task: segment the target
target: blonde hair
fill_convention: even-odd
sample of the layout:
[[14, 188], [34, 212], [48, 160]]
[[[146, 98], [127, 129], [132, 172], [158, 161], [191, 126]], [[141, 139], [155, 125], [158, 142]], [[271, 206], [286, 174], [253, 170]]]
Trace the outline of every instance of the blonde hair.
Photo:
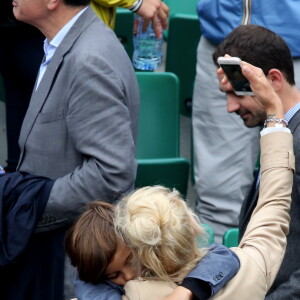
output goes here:
[[196, 264], [206, 253], [206, 249], [197, 249], [196, 236], [200, 235], [204, 241], [206, 233], [205, 230], [200, 226], [197, 218], [193, 212], [189, 209], [177, 190], [170, 190], [161, 186], [154, 186], [141, 188], [121, 200], [117, 206], [115, 212], [115, 224], [116, 230], [123, 238], [126, 244], [135, 250], [137, 258], [144, 267], [143, 277], [159, 278], [165, 280], [179, 282]]

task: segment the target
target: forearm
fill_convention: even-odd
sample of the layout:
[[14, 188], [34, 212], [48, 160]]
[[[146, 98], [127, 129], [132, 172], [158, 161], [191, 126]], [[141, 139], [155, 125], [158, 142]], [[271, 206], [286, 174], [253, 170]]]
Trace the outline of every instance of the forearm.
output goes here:
[[256, 262], [267, 275], [267, 282], [270, 287], [277, 273], [284, 255], [286, 244], [286, 238], [289, 228], [289, 212], [291, 200], [291, 191], [293, 179], [294, 159], [292, 144], [292, 135], [287, 133], [278, 132], [269, 134], [261, 138], [261, 172], [262, 174], [260, 186], [259, 199], [245, 233], [240, 243], [239, 247], [251, 253], [257, 248], [259, 255], [256, 256]]

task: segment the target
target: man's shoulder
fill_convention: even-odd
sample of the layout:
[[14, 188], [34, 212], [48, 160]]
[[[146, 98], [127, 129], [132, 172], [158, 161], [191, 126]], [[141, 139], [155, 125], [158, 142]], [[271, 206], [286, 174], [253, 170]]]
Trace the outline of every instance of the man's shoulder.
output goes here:
[[[100, 58], [103, 57], [104, 54], [109, 56], [120, 55], [122, 56], [126, 54], [124, 48], [118, 39], [113, 31], [94, 13], [90, 7], [82, 14], [82, 15], [74, 25], [71, 30], [70, 35], [76, 36], [76, 32], [78, 35], [74, 40], [74, 45], [70, 52], [75, 53], [80, 57], [82, 56], [87, 57], [87, 55], [95, 55]], [[67, 39], [65, 43], [68, 43]]]
[[77, 47], [72, 47], [72, 51], [77, 49], [78, 45], [85, 46], [87, 50], [89, 49], [91, 50], [97, 45], [104, 47], [109, 44], [111, 39], [119, 43], [119, 42], [114, 33], [111, 29], [107, 27], [103, 21], [98, 17], [89, 5], [84, 12], [80, 16], [73, 25], [62, 42], [64, 44], [74, 43]]
[[64, 58], [66, 70], [70, 73], [70, 68], [75, 69], [82, 66], [86, 66], [90, 63], [94, 66], [101, 66], [100, 70], [123, 70], [128, 68], [131, 64], [124, 48], [112, 30], [106, 26], [100, 18], [96, 16], [89, 6], [88, 9], [83, 13], [72, 27], [60, 45], [60, 53]]
[[[289, 123], [288, 127], [290, 128], [292, 132], [294, 137], [296, 136], [300, 136], [300, 110], [298, 110], [289, 122]], [[293, 149], [296, 151], [297, 151], [297, 149]]]

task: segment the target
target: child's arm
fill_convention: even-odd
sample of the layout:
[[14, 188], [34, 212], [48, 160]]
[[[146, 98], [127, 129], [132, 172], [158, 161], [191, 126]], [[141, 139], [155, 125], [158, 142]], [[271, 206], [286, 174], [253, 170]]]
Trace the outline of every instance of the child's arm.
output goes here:
[[76, 296], [81, 300], [120, 300], [122, 299], [122, 295], [124, 291], [123, 287], [120, 286], [112, 283], [108, 281], [103, 282], [96, 285], [82, 281], [76, 276], [75, 281], [74, 279], [75, 290]]
[[240, 266], [238, 258], [234, 252], [222, 245], [212, 245], [208, 253], [196, 266], [185, 278], [180, 286], [174, 290], [174, 292], [163, 300], [177, 300], [175, 299], [186, 300], [194, 298], [201, 300], [208, 299], [216, 294], [238, 271]]

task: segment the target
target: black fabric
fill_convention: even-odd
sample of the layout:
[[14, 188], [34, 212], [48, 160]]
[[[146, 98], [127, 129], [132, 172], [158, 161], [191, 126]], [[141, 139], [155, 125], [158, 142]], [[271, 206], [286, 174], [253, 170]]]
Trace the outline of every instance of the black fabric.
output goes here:
[[12, 1], [8, 0], [0, 0], [0, 26], [6, 24], [13, 23], [17, 22], [16, 21], [13, 15], [13, 10]]
[[257, 186], [257, 180], [259, 175], [258, 171], [254, 179], [251, 187], [245, 199], [242, 204], [240, 213], [239, 222], [239, 241], [240, 241], [244, 234], [251, 217], [253, 211], [257, 204], [259, 193], [259, 186]]
[[22, 255], [13, 263], [4, 267], [0, 267], [0, 280], [1, 284], [0, 293], [1, 293], [0, 300], [63, 300], [64, 268], [64, 261], [65, 257], [64, 252], [64, 239], [65, 231], [61, 229], [46, 233], [34, 235], [29, 242], [27, 247]]
[[1, 39], [0, 54], [0, 71], [3, 83], [5, 104], [6, 118], [7, 155], [7, 166], [4, 165], [6, 172], [15, 172], [17, 166], [20, 154], [20, 150], [18, 144], [18, 140], [22, 123], [25, 115], [28, 108], [31, 95], [38, 71], [44, 54], [43, 49], [43, 41], [45, 38], [41, 32], [36, 28], [30, 25], [23, 23], [19, 26], [2, 26], [0, 21], [0, 35]]
[[0, 236], [0, 278], [1, 286], [0, 291], [2, 300], [33, 300], [62, 299], [63, 290], [64, 252], [63, 244], [64, 240], [65, 229], [39, 234], [33, 233], [37, 223], [43, 212], [49, 197], [54, 181], [40, 176], [34, 176], [21, 172], [0, 175], [0, 215], [1, 219]]
[[22, 26], [26, 24], [24, 23], [16, 20], [13, 13], [13, 8], [12, 1], [10, 0], [0, 0], [0, 27], [3, 26], [5, 27], [10, 26]]
[[193, 299], [202, 300], [209, 299], [212, 293], [211, 288], [209, 283], [195, 278], [189, 278], [189, 277], [184, 279], [181, 285], [182, 286], [190, 290], [194, 296], [193, 295]]
[[0, 266], [4, 266], [14, 261], [24, 250], [44, 210], [50, 194], [54, 181], [43, 177], [35, 176], [20, 172], [14, 172], [16, 173], [3, 174], [0, 178], [0, 217], [1, 221], [0, 234]]

